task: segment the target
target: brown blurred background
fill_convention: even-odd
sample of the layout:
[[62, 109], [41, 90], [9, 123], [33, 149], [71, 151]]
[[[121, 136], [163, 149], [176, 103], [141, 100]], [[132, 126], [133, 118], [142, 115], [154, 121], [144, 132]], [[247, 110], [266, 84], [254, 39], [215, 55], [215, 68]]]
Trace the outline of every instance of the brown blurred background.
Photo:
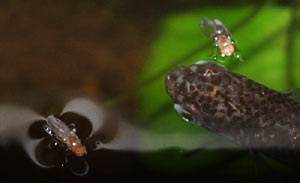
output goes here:
[[66, 99], [77, 95], [83, 95], [102, 100], [116, 96], [127, 90], [135, 84], [141, 67], [147, 56], [146, 51], [150, 43], [150, 37], [155, 27], [154, 22], [155, 18], [143, 13], [138, 16], [130, 15], [131, 12], [122, 1], [109, 1], [105, 2], [99, 1], [40, 1], [36, 0], [28, 1], [13, 1], [0, 1], [0, 81], [1, 85], [0, 96], [1, 101], [26, 104], [39, 111], [43, 111], [54, 105], [62, 105]]

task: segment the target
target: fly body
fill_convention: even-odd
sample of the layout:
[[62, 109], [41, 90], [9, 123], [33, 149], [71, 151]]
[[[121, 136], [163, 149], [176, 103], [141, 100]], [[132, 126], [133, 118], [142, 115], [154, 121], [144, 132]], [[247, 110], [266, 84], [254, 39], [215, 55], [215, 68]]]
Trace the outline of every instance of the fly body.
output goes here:
[[201, 22], [200, 26], [203, 33], [215, 42], [215, 45], [219, 48], [221, 53], [223, 57], [226, 56], [232, 56], [235, 51], [235, 45], [231, 38], [231, 34], [230, 33], [226, 27], [220, 20], [216, 19], [213, 20], [213, 21], [205, 17]]
[[55, 137], [56, 140], [67, 147], [67, 149], [75, 153], [76, 156], [82, 156], [85, 154], [87, 154], [86, 149], [87, 148], [83, 145], [82, 145], [81, 141], [77, 135], [74, 129], [72, 129], [64, 123], [64, 122], [57, 118], [52, 115], [49, 115], [47, 119], [47, 123], [44, 127], [45, 131], [50, 135]]

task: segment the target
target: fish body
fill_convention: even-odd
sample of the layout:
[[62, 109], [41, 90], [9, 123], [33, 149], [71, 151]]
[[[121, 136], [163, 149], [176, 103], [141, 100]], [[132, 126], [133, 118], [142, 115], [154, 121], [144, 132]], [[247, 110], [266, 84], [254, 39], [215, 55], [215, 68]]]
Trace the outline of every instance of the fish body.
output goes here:
[[52, 115], [49, 115], [46, 122], [47, 123], [44, 127], [45, 131], [50, 135], [55, 137], [60, 143], [65, 145], [67, 148], [69, 150], [75, 153], [76, 156], [82, 156], [85, 154], [87, 154], [86, 149], [86, 147], [82, 145], [81, 141], [79, 138], [76, 134], [74, 130], [70, 129], [71, 128], [64, 123], [64, 122], [57, 118]]
[[174, 101], [176, 110], [185, 116], [185, 119], [192, 119], [195, 124], [203, 126], [211, 131], [222, 135], [229, 139], [240, 146], [261, 151], [275, 158], [286, 160], [292, 157], [289, 152], [295, 153], [300, 150], [300, 104], [289, 98], [288, 94], [281, 93], [269, 88], [241, 75], [229, 72], [226, 68], [210, 63], [196, 64], [185, 67], [180, 67], [168, 74], [166, 81], [166, 88], [168, 93]]

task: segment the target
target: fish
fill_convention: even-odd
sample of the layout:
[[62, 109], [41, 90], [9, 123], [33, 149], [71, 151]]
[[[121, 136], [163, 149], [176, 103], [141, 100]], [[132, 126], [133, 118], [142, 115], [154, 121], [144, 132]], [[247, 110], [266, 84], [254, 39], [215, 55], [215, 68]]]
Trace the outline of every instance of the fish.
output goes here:
[[[226, 26], [218, 19], [211, 20], [206, 17], [205, 17], [201, 20], [200, 27], [203, 33], [213, 41], [215, 42], [215, 46], [219, 49], [222, 57], [229, 57], [233, 56], [236, 51], [236, 43], [232, 40], [231, 35], [231, 34]], [[234, 56], [238, 58], [236, 59], [242, 59], [238, 53]], [[217, 60], [217, 57], [213, 58]]]
[[173, 100], [175, 109], [186, 121], [190, 121], [196, 125], [201, 126], [228, 139], [238, 146], [248, 149], [264, 153], [270, 157], [289, 164], [294, 163], [296, 159], [300, 159], [299, 153], [300, 145], [300, 104], [291, 98], [289, 93], [278, 92], [254, 81], [242, 75], [230, 72], [223, 66], [211, 62], [203, 61], [189, 66], [183, 66], [176, 69], [168, 74], [165, 80], [166, 89], [168, 94]]
[[87, 154], [87, 152], [86, 148], [82, 143], [79, 137], [77, 136], [75, 128], [71, 129], [69, 126], [58, 118], [53, 115], [49, 115], [47, 118], [46, 123], [43, 127], [44, 127], [45, 132], [51, 136], [54, 136], [57, 141], [61, 144], [63, 144], [66, 148], [72, 152], [77, 156], [80, 157]]

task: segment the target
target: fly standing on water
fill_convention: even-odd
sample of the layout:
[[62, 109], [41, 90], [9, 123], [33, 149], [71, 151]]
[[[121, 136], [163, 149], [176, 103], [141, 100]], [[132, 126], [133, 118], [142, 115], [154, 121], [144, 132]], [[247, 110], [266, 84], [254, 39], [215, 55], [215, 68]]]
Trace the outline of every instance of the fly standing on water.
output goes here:
[[[214, 19], [213, 21], [205, 17], [201, 22], [200, 26], [203, 33], [215, 42], [215, 46], [217, 47], [221, 54], [221, 58], [228, 57], [233, 57], [238, 60], [242, 60], [241, 56], [240, 55], [236, 53], [236, 45], [234, 41], [232, 40], [231, 35], [226, 26], [218, 19]], [[217, 56], [215, 56], [214, 59], [215, 61], [219, 60]]]
[[68, 126], [62, 121], [54, 116], [55, 115], [49, 115], [47, 119], [45, 126], [44, 124], [44, 129], [49, 135], [54, 136], [57, 141], [65, 146], [66, 146], [67, 150], [74, 152], [76, 156], [80, 157], [86, 154], [87, 154], [86, 147], [82, 144], [80, 139], [79, 138], [76, 134], [76, 130], [77, 129], [73, 128], [72, 129]]

